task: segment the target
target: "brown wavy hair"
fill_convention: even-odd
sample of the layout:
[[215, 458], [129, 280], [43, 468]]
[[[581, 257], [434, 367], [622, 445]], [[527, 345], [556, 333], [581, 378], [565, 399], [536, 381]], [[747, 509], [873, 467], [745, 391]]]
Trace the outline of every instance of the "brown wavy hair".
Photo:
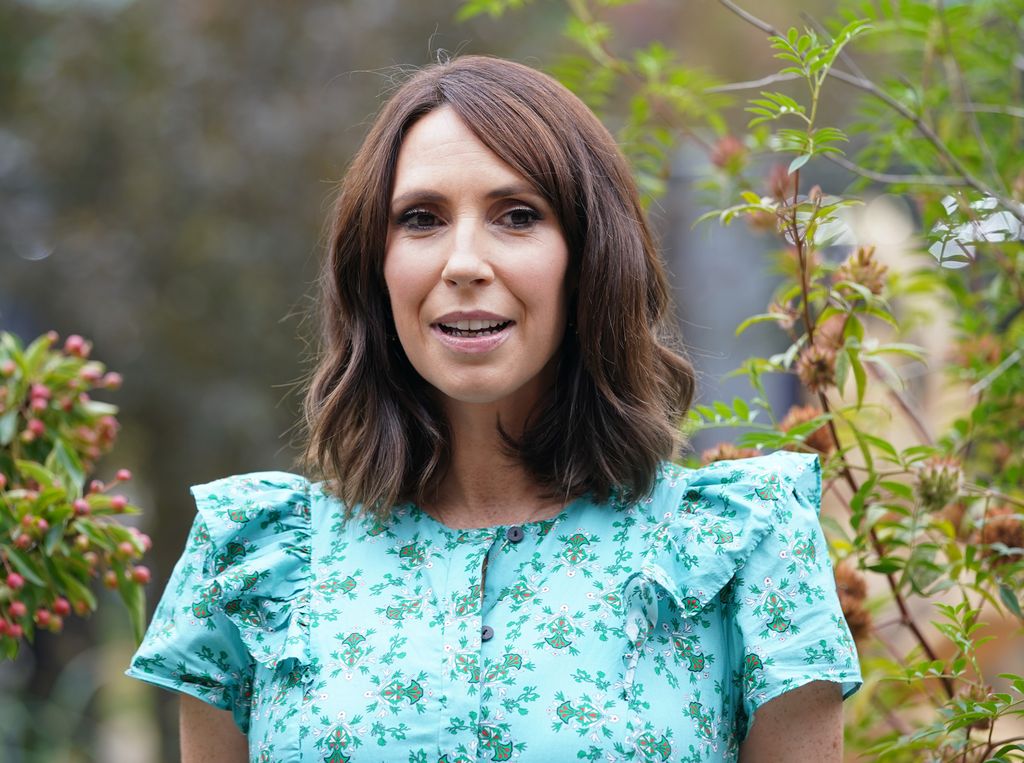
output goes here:
[[577, 97], [551, 77], [521, 64], [491, 57], [463, 56], [418, 70], [394, 92], [380, 112], [342, 182], [334, 211], [327, 255], [320, 275], [322, 344], [304, 398], [305, 450], [299, 461], [352, 511], [359, 507], [382, 516], [400, 501], [421, 501], [434, 494], [449, 467], [450, 431], [426, 381], [413, 369], [396, 337], [382, 269], [396, 165], [403, 137], [416, 121], [438, 107], [449, 106], [487, 147], [529, 181], [554, 209], [568, 245], [573, 291], [553, 389], [536, 407], [517, 440], [498, 428], [507, 447], [549, 496], [576, 497], [587, 493], [606, 501], [613, 490], [631, 501], [651, 492], [660, 460], [673, 457], [679, 444], [679, 421], [693, 400], [694, 374], [670, 325], [667, 281], [628, 166], [612, 135]]

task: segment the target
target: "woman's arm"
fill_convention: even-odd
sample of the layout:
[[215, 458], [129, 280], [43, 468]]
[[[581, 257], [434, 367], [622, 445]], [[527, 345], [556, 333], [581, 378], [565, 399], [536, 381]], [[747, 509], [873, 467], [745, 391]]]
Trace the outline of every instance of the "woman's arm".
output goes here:
[[839, 763], [842, 759], [843, 728], [842, 699], [839, 684], [827, 681], [816, 681], [787, 692], [767, 702], [756, 711], [753, 725], [741, 748], [740, 763], [803, 763], [807, 761], [818, 763]]
[[182, 763], [246, 763], [248, 759], [248, 746], [246, 737], [239, 730], [230, 711], [221, 710], [188, 695], [182, 695], [180, 709], [180, 746]]

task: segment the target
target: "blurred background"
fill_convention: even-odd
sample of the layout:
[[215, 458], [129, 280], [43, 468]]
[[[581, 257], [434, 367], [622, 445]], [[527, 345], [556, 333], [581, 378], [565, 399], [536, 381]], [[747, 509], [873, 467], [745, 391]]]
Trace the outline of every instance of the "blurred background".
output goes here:
[[[316, 330], [309, 315], [332, 195], [382, 99], [407, 70], [433, 61], [439, 52], [496, 54], [545, 69], [565, 47], [563, 4], [541, 1], [497, 21], [482, 17], [459, 23], [456, 0], [308, 0], [302, 3], [216, 0], [0, 0], [0, 327], [29, 340], [50, 329], [94, 341], [93, 357], [124, 376], [124, 387], [101, 398], [120, 406], [121, 434], [96, 476], [108, 480], [122, 466], [136, 475], [124, 492], [146, 510], [136, 523], [154, 538], [149, 608], [154, 607], [195, 514], [187, 487], [236, 472], [293, 468], [301, 384]], [[134, 648], [125, 612], [112, 596], [88, 622], [73, 617], [61, 637], [45, 633], [12, 664], [0, 663], [0, 759], [6, 763], [69, 761], [136, 763], [178, 760], [175, 696], [121, 676]], [[732, 336], [738, 320], [767, 301], [775, 280], [762, 250], [774, 244], [740, 227], [690, 226], [704, 208], [695, 186], [709, 168], [703, 154], [682, 152], [675, 164], [667, 195], [650, 210], [671, 271], [682, 331], [702, 372], [700, 399], [732, 396], [719, 375], [738, 366], [750, 347], [785, 339], [769, 329]], [[756, 78], [772, 64], [763, 36], [709, 0], [656, 1], [605, 12], [621, 45], [632, 47], [659, 39], [691, 65], [703, 65], [724, 80]], [[826, 10], [829, 3], [774, 1], [768, 18], [779, 27], [802, 23], [797, 11]], [[771, 391], [783, 409], [796, 391], [780, 376]], [[728, 282], [730, 291], [704, 287]]]

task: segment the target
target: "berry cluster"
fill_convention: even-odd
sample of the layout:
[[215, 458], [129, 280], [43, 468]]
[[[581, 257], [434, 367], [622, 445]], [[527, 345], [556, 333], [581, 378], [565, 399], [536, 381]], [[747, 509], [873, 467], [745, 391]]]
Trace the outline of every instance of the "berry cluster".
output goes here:
[[91, 344], [78, 335], [70, 335], [58, 350], [56, 332], [49, 332], [24, 348], [15, 336], [0, 331], [0, 659], [14, 657], [22, 639], [32, 639], [38, 629], [60, 632], [69, 614], [88, 615], [98, 605], [91, 588], [95, 579], [120, 592], [139, 631], [143, 612], [141, 587], [150, 581], [150, 571], [139, 562], [151, 545], [150, 537], [120, 522], [120, 515], [138, 512], [117, 488], [133, 477], [128, 469], [120, 469], [108, 484], [95, 479], [84, 485], [99, 458], [112, 449], [119, 427], [114, 406], [91, 399], [89, 392], [96, 389], [117, 390], [123, 383], [120, 375], [89, 359]]

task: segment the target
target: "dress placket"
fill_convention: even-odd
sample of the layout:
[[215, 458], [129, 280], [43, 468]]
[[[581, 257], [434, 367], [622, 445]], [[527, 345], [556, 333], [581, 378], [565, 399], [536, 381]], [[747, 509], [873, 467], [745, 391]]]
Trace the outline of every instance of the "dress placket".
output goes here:
[[478, 759], [478, 748], [481, 742], [480, 705], [481, 648], [493, 635], [482, 622], [481, 600], [485, 581], [484, 564], [498, 534], [494, 529], [470, 530], [459, 534], [448, 572], [448, 583], [444, 598], [445, 613], [443, 620], [443, 652], [446, 663], [441, 672], [446, 683], [443, 691], [445, 711], [438, 723], [439, 763], [470, 763]]

